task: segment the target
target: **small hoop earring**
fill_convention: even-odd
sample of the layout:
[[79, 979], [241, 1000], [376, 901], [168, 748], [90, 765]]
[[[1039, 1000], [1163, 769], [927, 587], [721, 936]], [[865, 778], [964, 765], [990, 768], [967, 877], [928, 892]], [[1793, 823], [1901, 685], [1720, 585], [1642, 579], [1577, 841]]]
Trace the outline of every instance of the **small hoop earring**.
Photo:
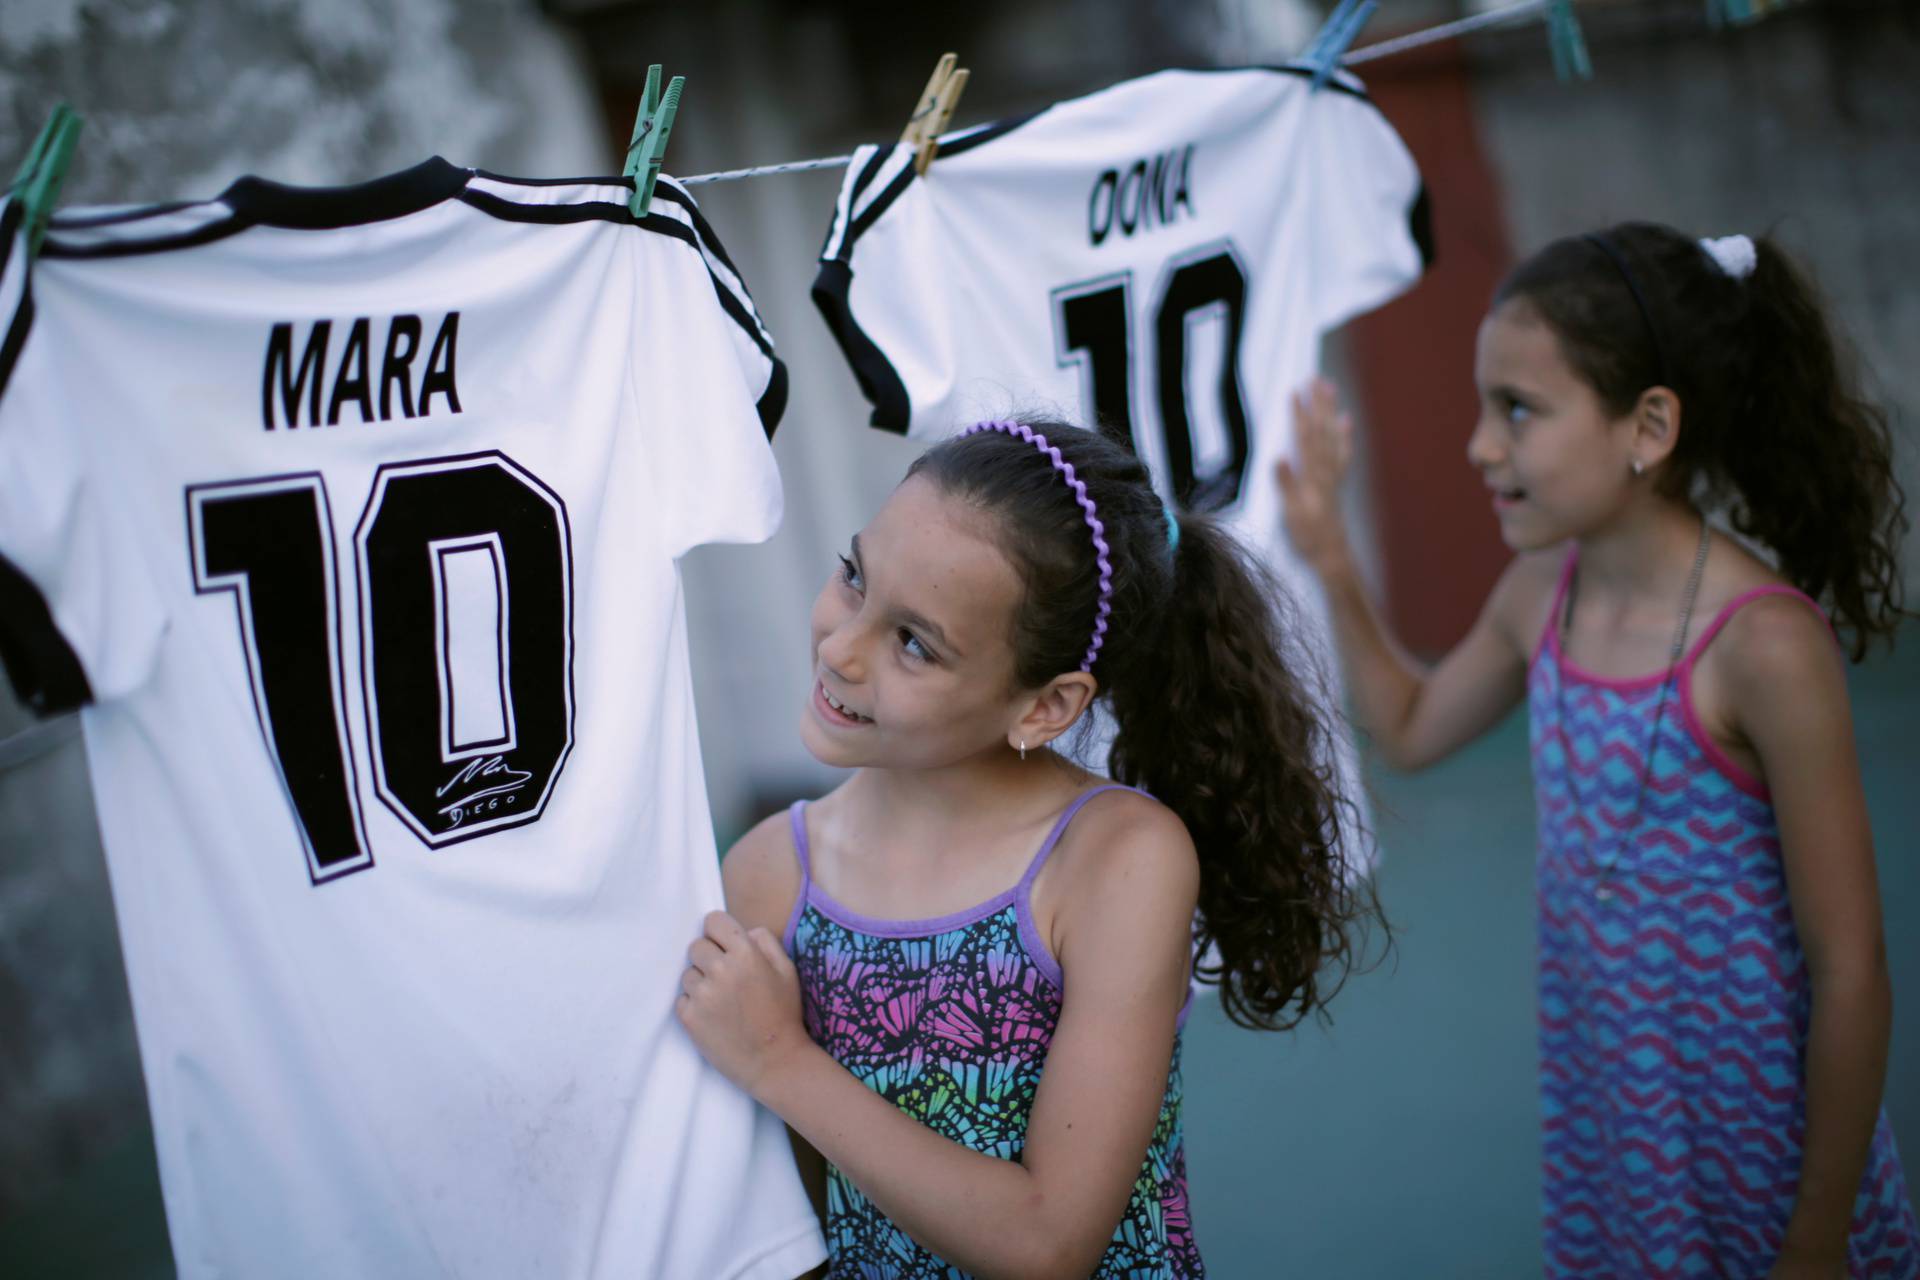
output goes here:
[[1630, 464], [1631, 474], [1636, 477], [1640, 477], [1644, 473], [1645, 465], [1643, 461], [1638, 458], [1634, 458]]
[[1026, 757], [1026, 751], [1027, 749], [1024, 740], [1021, 740], [1019, 744], [1019, 750], [1020, 758], [1023, 762]]

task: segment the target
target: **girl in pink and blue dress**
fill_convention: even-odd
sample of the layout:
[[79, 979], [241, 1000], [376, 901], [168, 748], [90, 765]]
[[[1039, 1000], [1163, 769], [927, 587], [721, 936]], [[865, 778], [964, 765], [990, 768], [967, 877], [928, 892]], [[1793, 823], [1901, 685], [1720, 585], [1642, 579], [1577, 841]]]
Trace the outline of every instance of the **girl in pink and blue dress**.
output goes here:
[[[1282, 645], [1271, 584], [1212, 520], [1167, 512], [1132, 452], [1095, 431], [1031, 421], [982, 423], [926, 453], [854, 542], [812, 609], [813, 678], [800, 733], [815, 757], [855, 772], [833, 793], [762, 823], [731, 849], [723, 868], [730, 912], [711, 916], [682, 983], [681, 1018], [710, 1061], [787, 1121], [824, 1217], [832, 1277], [1198, 1277], [1204, 1272], [1187, 1200], [1179, 1050], [1195, 958], [1236, 1022], [1279, 1029], [1322, 1007], [1352, 951], [1359, 909], [1336, 854], [1350, 808], [1327, 787], [1327, 740], [1306, 680]], [[1112, 713], [1111, 784], [1052, 750], [1099, 700]]]
[[1415, 665], [1391, 639], [1360, 589], [1335, 502], [1350, 429], [1324, 384], [1297, 401], [1300, 457], [1280, 472], [1290, 534], [1327, 589], [1358, 714], [1389, 763], [1415, 769], [1457, 750], [1527, 700], [1538, 819], [1539, 998], [1546, 1274], [1559, 1278], [1920, 1276], [1920, 1234], [1882, 1103], [1891, 1008], [1873, 850], [1854, 746], [1843, 663], [1894, 630], [1902, 614], [1895, 554], [1906, 526], [1885, 414], [1861, 397], [1809, 281], [1774, 243], [1737, 236], [1701, 242], [1660, 225], [1628, 224], [1553, 243], [1511, 273], [1479, 330], [1475, 373], [1482, 403], [1466, 452], [1484, 479], [1503, 538], [1516, 553], [1466, 639], [1430, 669]]

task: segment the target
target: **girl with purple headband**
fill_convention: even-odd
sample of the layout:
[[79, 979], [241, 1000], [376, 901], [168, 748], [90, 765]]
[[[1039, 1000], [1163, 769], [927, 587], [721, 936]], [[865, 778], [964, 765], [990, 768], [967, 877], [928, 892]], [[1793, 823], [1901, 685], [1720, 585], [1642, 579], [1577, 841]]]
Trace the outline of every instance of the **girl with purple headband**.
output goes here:
[[1539, 1002], [1546, 1274], [1553, 1277], [1914, 1277], [1920, 1274], [1920, 1235], [1881, 1100], [1889, 1047], [1890, 997], [1872, 843], [1853, 739], [1841, 646], [1856, 660], [1902, 618], [1895, 553], [1906, 525], [1885, 413], [1863, 398], [1810, 283], [1776, 244], [1739, 235], [1700, 242], [1660, 225], [1629, 224], [1552, 243], [1508, 276], [1478, 332], [1479, 417], [1466, 444], [1514, 558], [1464, 641], [1429, 670], [1413, 664], [1391, 639], [1358, 585], [1336, 502], [1349, 430], [1324, 384], [1298, 404], [1300, 461], [1280, 474], [1292, 540], [1326, 585], [1359, 719], [1391, 764], [1417, 769], [1464, 746], [1527, 701], [1538, 817]]
[[[1350, 811], [1317, 766], [1327, 749], [1303, 672], [1282, 648], [1272, 583], [1212, 520], [1167, 512], [1137, 458], [1099, 433], [1056, 423], [988, 422], [929, 450], [854, 542], [812, 609], [813, 677], [800, 734], [817, 759], [855, 771], [835, 792], [760, 824], [731, 850], [723, 868], [730, 913], [712, 915], [684, 976], [681, 1018], [714, 1065], [787, 1121], [825, 1221], [832, 1277], [1076, 1276], [1196, 1277], [1204, 1273], [1186, 1198], [1179, 1049], [1192, 978], [1218, 984], [1227, 1015], [1252, 1028], [1282, 1029], [1323, 1006], [1353, 956], [1364, 906], [1345, 885], [1336, 850]], [[1109, 783], [1051, 749], [1101, 700], [1114, 721]]]

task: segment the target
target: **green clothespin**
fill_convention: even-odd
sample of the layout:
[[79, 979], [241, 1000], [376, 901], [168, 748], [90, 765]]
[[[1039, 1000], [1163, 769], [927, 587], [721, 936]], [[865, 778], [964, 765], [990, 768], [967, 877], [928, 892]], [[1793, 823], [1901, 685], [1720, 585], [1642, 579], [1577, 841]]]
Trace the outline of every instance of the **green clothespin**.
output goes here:
[[1592, 67], [1581, 28], [1573, 12], [1571, 0], [1548, 0], [1546, 15], [1551, 53], [1556, 75], [1561, 81], [1592, 78]]
[[65, 104], [60, 102], [54, 109], [17, 173], [9, 190], [9, 197], [21, 207], [29, 257], [36, 253], [44, 237], [82, 127], [82, 119]]
[[624, 174], [633, 178], [635, 187], [629, 209], [635, 218], [644, 217], [647, 213], [686, 77], [675, 75], [662, 95], [660, 88], [662, 69], [660, 63], [649, 66], [640, 109], [627, 154]]

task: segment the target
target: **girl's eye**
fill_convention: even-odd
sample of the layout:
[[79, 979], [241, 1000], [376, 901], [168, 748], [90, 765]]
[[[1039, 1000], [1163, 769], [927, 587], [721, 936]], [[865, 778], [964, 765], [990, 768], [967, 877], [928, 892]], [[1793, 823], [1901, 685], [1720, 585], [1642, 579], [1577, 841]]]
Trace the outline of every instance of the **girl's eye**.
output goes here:
[[1533, 410], [1527, 405], [1518, 401], [1508, 401], [1506, 411], [1506, 416], [1509, 423], [1516, 425], [1525, 424], [1533, 415]]
[[918, 661], [927, 662], [934, 661], [933, 655], [913, 633], [905, 628], [901, 628], [898, 633], [900, 637], [903, 651]]
[[839, 576], [842, 582], [857, 592], [862, 591], [864, 585], [858, 570], [853, 561], [843, 554], [837, 557], [839, 564]]

